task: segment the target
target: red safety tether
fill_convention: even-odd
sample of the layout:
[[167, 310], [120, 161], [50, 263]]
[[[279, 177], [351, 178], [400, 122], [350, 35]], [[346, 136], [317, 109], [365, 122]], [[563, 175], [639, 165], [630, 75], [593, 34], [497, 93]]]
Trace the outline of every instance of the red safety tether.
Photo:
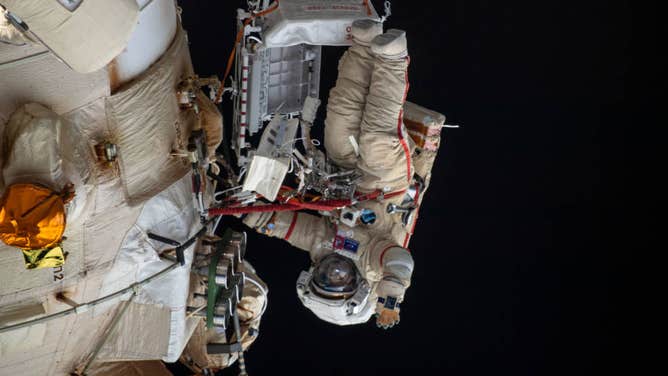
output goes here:
[[[209, 216], [224, 215], [235, 215], [266, 212], [295, 211], [302, 210], [332, 211], [355, 204], [350, 200], [326, 200], [314, 202], [306, 202], [300, 201], [294, 198], [290, 198], [286, 203], [261, 205], [245, 207], [232, 207], [212, 208], [208, 210]], [[381, 196], [382, 192], [378, 190], [370, 193], [357, 196], [355, 202], [361, 202], [376, 199]], [[382, 199], [394, 197], [405, 192], [405, 190], [385, 194]]]

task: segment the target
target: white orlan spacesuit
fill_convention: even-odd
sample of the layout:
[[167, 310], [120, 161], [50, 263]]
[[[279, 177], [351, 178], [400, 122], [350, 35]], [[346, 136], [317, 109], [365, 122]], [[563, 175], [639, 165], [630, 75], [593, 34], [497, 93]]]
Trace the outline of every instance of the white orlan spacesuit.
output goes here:
[[[390, 200], [362, 202], [359, 207], [373, 211], [377, 219], [371, 223], [350, 227], [326, 217], [319, 217], [304, 213], [288, 212], [252, 214], [243, 219], [246, 224], [268, 235], [284, 239], [293, 245], [309, 252], [313, 263], [308, 272], [302, 272], [297, 283], [297, 292], [303, 304], [323, 320], [340, 325], [356, 324], [366, 322], [374, 312], [378, 314], [377, 325], [386, 329], [399, 322], [399, 306], [409, 285], [413, 267], [413, 260], [408, 250], [402, 247], [392, 234], [393, 221], [385, 205], [401, 202], [403, 195], [399, 194]], [[403, 108], [408, 88], [408, 59], [405, 32], [393, 29], [382, 35], [382, 24], [368, 19], [354, 22], [352, 29], [353, 44], [340, 60], [338, 81], [330, 94], [325, 131], [325, 145], [330, 159], [342, 168], [357, 168], [363, 175], [357, 187], [358, 192], [367, 193], [380, 190], [386, 193], [406, 191], [411, 183], [414, 171], [411, 156], [413, 147], [402, 120]]]

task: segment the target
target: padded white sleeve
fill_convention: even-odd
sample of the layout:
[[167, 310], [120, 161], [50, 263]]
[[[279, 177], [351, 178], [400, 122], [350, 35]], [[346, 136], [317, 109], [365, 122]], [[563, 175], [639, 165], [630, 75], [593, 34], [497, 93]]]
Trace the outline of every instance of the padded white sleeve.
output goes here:
[[323, 240], [333, 237], [333, 231], [326, 218], [299, 212], [278, 212], [276, 213], [254, 213], [250, 214], [244, 218], [243, 222], [250, 227], [261, 233], [288, 241], [293, 246], [310, 252], [314, 255], [320, 251]]
[[380, 254], [379, 265], [382, 270], [382, 279], [376, 288], [376, 292], [379, 297], [392, 296], [397, 297], [400, 302], [403, 298], [405, 291], [410, 285], [410, 281], [414, 267], [414, 261], [409, 251], [398, 246], [392, 246], [383, 250]]

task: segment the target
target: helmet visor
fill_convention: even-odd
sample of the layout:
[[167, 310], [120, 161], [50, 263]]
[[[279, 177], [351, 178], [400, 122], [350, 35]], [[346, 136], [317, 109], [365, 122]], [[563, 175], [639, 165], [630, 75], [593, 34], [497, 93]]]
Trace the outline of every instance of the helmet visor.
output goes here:
[[336, 254], [331, 254], [322, 259], [315, 267], [313, 273], [312, 285], [316, 293], [327, 298], [346, 298], [353, 295], [357, 289], [360, 281], [359, 274], [353, 261], [343, 256]]

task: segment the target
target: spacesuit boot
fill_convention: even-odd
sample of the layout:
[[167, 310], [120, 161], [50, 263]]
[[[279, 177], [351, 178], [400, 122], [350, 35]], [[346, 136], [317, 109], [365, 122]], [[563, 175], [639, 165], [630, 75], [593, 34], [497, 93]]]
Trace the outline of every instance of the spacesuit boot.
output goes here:
[[376, 36], [372, 41], [370, 45], [372, 52], [377, 56], [387, 59], [398, 59], [406, 57], [408, 55], [407, 50], [407, 43], [405, 31], [397, 29], [389, 29], [386, 33]]
[[367, 19], [357, 20], [353, 22], [351, 30], [351, 35], [354, 43], [358, 45], [365, 46], [369, 46], [374, 38], [383, 33], [382, 27], [382, 23], [373, 20]]

